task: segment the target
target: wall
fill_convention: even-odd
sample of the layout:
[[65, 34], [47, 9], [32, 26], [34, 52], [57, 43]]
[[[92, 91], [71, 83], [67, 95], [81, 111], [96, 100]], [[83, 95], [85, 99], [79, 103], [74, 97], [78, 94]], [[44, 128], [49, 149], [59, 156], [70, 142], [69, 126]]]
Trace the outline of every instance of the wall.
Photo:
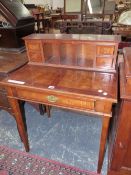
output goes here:
[[53, 2], [53, 7], [55, 10], [58, 6], [59, 7], [63, 8], [64, 6], [64, 0], [52, 0]]
[[100, 0], [90, 0], [92, 7], [94, 7], [98, 6], [99, 8], [100, 4]]
[[40, 5], [44, 5], [48, 4], [48, 5], [53, 7], [53, 9], [56, 9], [58, 7], [64, 7], [64, 0], [24, 0], [24, 3], [27, 4], [31, 4]]

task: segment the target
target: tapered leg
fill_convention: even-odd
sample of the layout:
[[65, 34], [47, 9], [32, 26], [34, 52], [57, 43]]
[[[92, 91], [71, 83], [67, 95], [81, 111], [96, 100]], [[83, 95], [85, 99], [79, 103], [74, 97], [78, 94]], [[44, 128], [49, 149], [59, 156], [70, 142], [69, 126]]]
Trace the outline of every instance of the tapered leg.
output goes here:
[[24, 126], [27, 133], [27, 131], [26, 119], [25, 112], [25, 101], [19, 101], [19, 104], [22, 116], [24, 124]]
[[51, 116], [50, 113], [50, 109], [51, 107], [49, 105], [39, 104], [40, 113], [41, 115], [45, 113], [47, 113], [48, 118], [52, 117]]
[[106, 116], [105, 115], [102, 119], [102, 128], [100, 142], [99, 154], [98, 163], [97, 172], [100, 173], [102, 168], [104, 158], [106, 149], [107, 140], [109, 125], [110, 117]]
[[50, 112], [50, 106], [48, 105], [44, 106], [46, 107], [46, 112], [49, 119], [51, 117]]
[[40, 115], [44, 115], [46, 111], [45, 106], [46, 105], [40, 104], [39, 103], [39, 107]]
[[19, 101], [17, 99], [9, 98], [8, 99], [9, 103], [12, 109], [13, 114], [14, 114], [17, 125], [18, 131], [21, 139], [25, 147], [25, 149], [28, 153], [29, 149], [28, 136], [28, 135], [26, 131], [26, 128], [24, 118], [22, 115], [22, 113], [19, 105]]

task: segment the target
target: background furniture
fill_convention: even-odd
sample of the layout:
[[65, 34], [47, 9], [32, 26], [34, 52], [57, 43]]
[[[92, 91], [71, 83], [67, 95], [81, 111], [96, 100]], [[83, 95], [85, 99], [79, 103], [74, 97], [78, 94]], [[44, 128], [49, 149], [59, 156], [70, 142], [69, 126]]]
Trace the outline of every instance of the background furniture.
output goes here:
[[73, 1], [65, 0], [64, 3], [64, 15], [79, 15], [79, 18], [71, 21], [57, 21], [58, 26], [60, 27], [60, 31], [63, 33], [76, 33], [80, 34], [84, 33], [89, 34], [112, 34], [112, 30], [113, 16], [115, 12], [115, 2], [113, 1], [100, 0], [94, 1], [80, 0], [76, 1], [72, 0]]
[[59, 26], [60, 31], [61, 33], [78, 34], [112, 34], [112, 23], [109, 18], [103, 20], [102, 18], [95, 19], [95, 18], [93, 19], [89, 19], [82, 21], [78, 19], [69, 20], [59, 21], [56, 22], [57, 26]]
[[130, 111], [131, 105], [131, 57], [131, 48], [125, 48], [124, 51], [124, 63], [121, 63], [120, 66], [120, 103], [116, 116], [113, 121], [113, 125], [111, 134], [110, 135], [109, 154], [109, 160], [108, 171], [108, 175], [130, 175], [131, 173], [131, 109]]
[[61, 18], [61, 13], [51, 13], [52, 24], [51, 25], [53, 29], [55, 26], [55, 21], [62, 19]]
[[18, 0], [12, 0], [14, 1], [6, 0], [0, 0], [0, 50], [8, 50], [19, 51], [23, 50], [24, 44], [22, 37], [23, 37], [30, 34], [34, 32], [34, 19], [24, 5]]
[[49, 28], [51, 27], [52, 19], [50, 15], [49, 16], [45, 15], [44, 7], [42, 10], [42, 8], [38, 9], [40, 8], [35, 8], [31, 10], [30, 11], [35, 19], [35, 32], [38, 33], [45, 33], [46, 31], [49, 32]]
[[[22, 66], [27, 63], [28, 59], [27, 61], [26, 53], [25, 52], [21, 54], [14, 53], [8, 52], [4, 52], [0, 51], [0, 81], [6, 77], [8, 77], [8, 75], [9, 73], [14, 71]], [[5, 90], [4, 88], [0, 86], [0, 108], [5, 110], [14, 115], [11, 109], [11, 107], [8, 101], [7, 94], [6, 88]]]

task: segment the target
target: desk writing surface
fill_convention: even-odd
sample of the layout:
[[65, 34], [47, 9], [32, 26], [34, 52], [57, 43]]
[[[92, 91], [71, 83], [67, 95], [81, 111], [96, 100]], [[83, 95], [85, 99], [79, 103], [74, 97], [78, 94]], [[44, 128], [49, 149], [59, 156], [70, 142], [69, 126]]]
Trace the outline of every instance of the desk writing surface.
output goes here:
[[[117, 79], [114, 73], [109, 73], [94, 72], [90, 71], [78, 70], [63, 68], [59, 68], [43, 66], [27, 64], [18, 70], [12, 73], [5, 79], [4, 79], [2, 83], [7, 84], [5, 85], [20, 87], [29, 88], [27, 87], [43, 90], [47, 90], [52, 91], [49, 87], [49, 86], [53, 86], [55, 87], [53, 91], [60, 91], [59, 92], [75, 94], [80, 94], [86, 96], [94, 96], [97, 98], [106, 98], [112, 101], [116, 102], [117, 94], [117, 89], [116, 91], [117, 85]], [[25, 84], [21, 85], [14, 83], [9, 83], [8, 80], [13, 80], [25, 82]], [[102, 95], [105, 91], [108, 95]], [[98, 90], [102, 90], [103, 92], [98, 92]]]

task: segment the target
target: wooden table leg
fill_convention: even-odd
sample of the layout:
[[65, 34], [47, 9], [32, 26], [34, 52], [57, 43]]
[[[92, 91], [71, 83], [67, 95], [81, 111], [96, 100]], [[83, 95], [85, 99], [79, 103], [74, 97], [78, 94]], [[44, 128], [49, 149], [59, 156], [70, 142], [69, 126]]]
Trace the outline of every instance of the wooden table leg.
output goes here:
[[13, 114], [14, 114], [17, 125], [18, 131], [21, 139], [25, 147], [25, 149], [28, 153], [29, 152], [29, 148], [28, 135], [26, 131], [25, 123], [23, 122], [25, 122], [23, 118], [21, 110], [19, 105], [19, 101], [17, 99], [9, 98], [8, 99], [9, 103], [12, 109]]
[[48, 105], [44, 106], [46, 107], [46, 112], [49, 119], [51, 117], [50, 112], [50, 106]]
[[109, 116], [104, 116], [102, 119], [102, 128], [100, 142], [99, 155], [98, 162], [97, 173], [101, 173], [101, 171], [104, 159], [106, 149], [107, 139], [109, 126], [110, 118]]
[[48, 118], [52, 117], [51, 116], [50, 113], [50, 109], [51, 107], [49, 105], [39, 104], [40, 114], [43, 115], [45, 113], [47, 113]]

